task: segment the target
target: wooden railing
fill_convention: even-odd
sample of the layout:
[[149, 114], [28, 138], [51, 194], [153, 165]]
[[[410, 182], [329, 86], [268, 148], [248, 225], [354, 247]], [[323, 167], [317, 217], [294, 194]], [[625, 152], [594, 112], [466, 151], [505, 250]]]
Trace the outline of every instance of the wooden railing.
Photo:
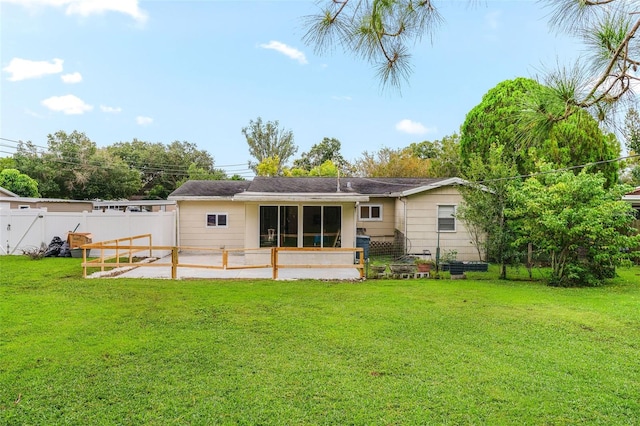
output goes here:
[[[87, 277], [87, 268], [99, 268], [103, 272], [108, 268], [137, 267], [164, 267], [171, 266], [171, 278], [176, 280], [178, 268], [198, 268], [218, 270], [272, 268], [272, 279], [278, 279], [278, 270], [286, 268], [357, 268], [361, 279], [365, 276], [364, 253], [364, 248], [325, 248], [311, 247], [307, 248], [277, 247], [241, 249], [225, 249], [179, 246], [153, 246], [151, 233], [118, 239], [82, 245], [83, 253], [82, 260], [83, 276]], [[303, 253], [334, 253], [345, 252], [358, 253], [359, 263], [281, 263], [280, 254], [289, 252]], [[219, 264], [180, 263], [180, 252], [195, 252], [208, 252], [219, 255]], [[169, 252], [171, 256], [171, 264], [155, 262], [144, 263], [135, 261], [134, 255], [142, 253], [152, 257], [154, 252]], [[230, 255], [245, 254], [250, 253], [263, 254], [267, 262], [258, 257], [259, 262], [248, 264], [233, 264], [229, 259]], [[88, 259], [87, 253], [91, 249], [92, 259]], [[144, 240], [143, 244], [133, 244], [138, 240]], [[315, 258], [310, 256], [309, 261]]]

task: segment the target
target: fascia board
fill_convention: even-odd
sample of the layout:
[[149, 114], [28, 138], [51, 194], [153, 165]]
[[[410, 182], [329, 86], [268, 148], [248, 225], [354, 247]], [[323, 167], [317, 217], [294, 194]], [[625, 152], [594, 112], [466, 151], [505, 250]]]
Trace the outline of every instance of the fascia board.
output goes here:
[[234, 196], [169, 196], [166, 200], [173, 201], [232, 201]]
[[369, 201], [369, 196], [358, 194], [342, 194], [336, 193], [332, 194], [318, 193], [307, 193], [303, 194], [289, 193], [252, 193], [244, 192], [233, 197], [234, 201], [256, 201], [279, 202], [365, 202]]
[[44, 198], [18, 197], [8, 197], [6, 198], [2, 198], [3, 201], [12, 202], [37, 203], [71, 203], [69, 204], [76, 203], [94, 203], [90, 200], [76, 200], [66, 199]]
[[455, 185], [464, 185], [468, 183], [468, 182], [460, 178], [454, 177], [435, 182], [434, 183], [414, 188], [398, 193], [398, 196], [404, 197], [431, 190], [446, 186]]

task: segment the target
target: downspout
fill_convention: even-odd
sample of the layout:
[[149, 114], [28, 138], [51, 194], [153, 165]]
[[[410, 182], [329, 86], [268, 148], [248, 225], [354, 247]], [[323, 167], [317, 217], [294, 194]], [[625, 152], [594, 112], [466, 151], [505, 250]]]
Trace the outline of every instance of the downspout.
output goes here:
[[175, 234], [176, 232], [175, 239], [175, 245], [179, 247], [180, 245], [180, 211], [179, 202], [176, 201], [176, 213], [175, 218], [176, 216], [176, 221]]
[[407, 215], [407, 211], [406, 198], [402, 197], [398, 199], [403, 203], [404, 229], [403, 231], [405, 240], [404, 250], [404, 254], [407, 254], [408, 240], [408, 236], [407, 231], [408, 233]]
[[359, 203], [357, 200], [355, 203], [353, 215], [354, 226], [353, 229], [354, 232], [353, 237], [353, 243], [352, 247], [357, 247], [357, 237], [358, 231], [357, 233], [358, 217]]

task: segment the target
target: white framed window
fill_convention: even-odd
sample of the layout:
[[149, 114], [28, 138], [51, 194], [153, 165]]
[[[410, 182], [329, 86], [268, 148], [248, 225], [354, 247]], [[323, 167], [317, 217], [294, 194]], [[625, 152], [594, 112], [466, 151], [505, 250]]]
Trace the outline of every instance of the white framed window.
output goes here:
[[358, 219], [361, 221], [383, 221], [382, 210], [382, 205], [378, 204], [360, 204], [358, 212]]
[[21, 209], [30, 209], [30, 205], [19, 205], [18, 208]]
[[456, 232], [455, 205], [438, 205], [438, 215], [437, 222], [438, 232]]
[[227, 213], [206, 213], [206, 227], [209, 228], [214, 227], [218, 228], [223, 227], [228, 227], [228, 217]]

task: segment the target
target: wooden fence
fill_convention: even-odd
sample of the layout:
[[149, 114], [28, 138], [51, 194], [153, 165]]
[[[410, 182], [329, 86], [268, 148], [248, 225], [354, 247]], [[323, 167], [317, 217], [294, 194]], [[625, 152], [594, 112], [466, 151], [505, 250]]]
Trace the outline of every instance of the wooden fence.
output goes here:
[[[311, 247], [307, 248], [277, 247], [230, 249], [207, 248], [182, 246], [153, 246], [151, 233], [118, 239], [87, 244], [82, 246], [82, 259], [83, 275], [86, 279], [88, 268], [99, 268], [103, 272], [107, 269], [127, 267], [168, 267], [166, 263], [151, 262], [145, 263], [137, 261], [137, 257], [153, 257], [154, 252], [169, 252], [171, 256], [171, 278], [176, 280], [178, 268], [200, 268], [216, 270], [271, 268], [273, 279], [277, 279], [279, 269], [288, 268], [357, 268], [362, 279], [365, 275], [364, 248], [325, 248]], [[285, 263], [281, 260], [280, 253], [298, 253], [303, 255], [314, 253], [318, 254], [341, 253], [353, 253], [357, 260], [356, 263]], [[180, 263], [180, 252], [210, 252], [220, 262], [211, 264], [197, 263]], [[246, 258], [246, 254], [255, 254], [256, 262], [249, 264], [234, 263], [229, 260], [243, 254]], [[315, 260], [316, 256], [308, 256], [308, 260]], [[91, 256], [87, 256], [90, 250]]]

